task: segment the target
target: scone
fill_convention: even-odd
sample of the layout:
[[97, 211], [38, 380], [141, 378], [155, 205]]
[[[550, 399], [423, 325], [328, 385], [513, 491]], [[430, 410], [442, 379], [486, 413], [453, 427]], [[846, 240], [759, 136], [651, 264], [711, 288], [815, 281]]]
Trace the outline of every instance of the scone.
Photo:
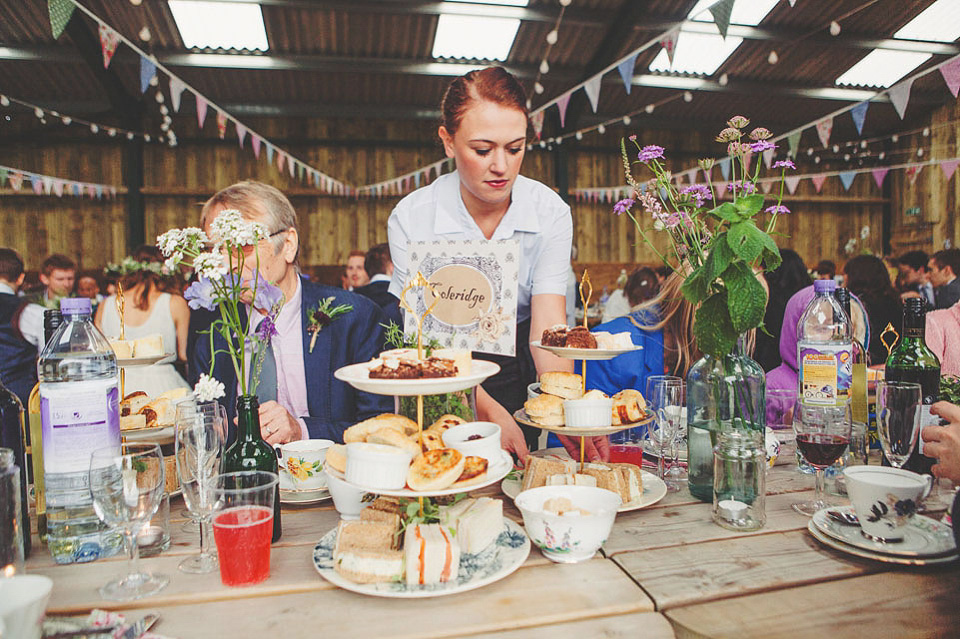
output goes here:
[[524, 408], [530, 420], [535, 423], [546, 426], [564, 426], [563, 400], [559, 397], [554, 395], [542, 394], [525, 402]]
[[540, 377], [540, 389], [542, 393], [553, 395], [567, 399], [578, 399], [582, 397], [583, 393], [581, 376], [575, 373], [555, 371], [543, 373]]

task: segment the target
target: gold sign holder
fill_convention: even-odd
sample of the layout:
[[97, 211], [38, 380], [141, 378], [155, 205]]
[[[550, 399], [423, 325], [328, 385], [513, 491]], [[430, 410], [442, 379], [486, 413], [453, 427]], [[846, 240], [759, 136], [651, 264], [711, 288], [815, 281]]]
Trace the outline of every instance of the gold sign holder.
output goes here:
[[[125, 340], [124, 317], [125, 303], [122, 284], [120, 280], [117, 281], [116, 305], [119, 316], [120, 326], [120, 334], [119, 338], [121, 341]], [[125, 369], [120, 366], [119, 382], [120, 380], [120, 400], [122, 401], [126, 395], [125, 392]]]
[[[400, 295], [400, 305], [416, 319], [417, 329], [417, 356], [419, 360], [424, 360], [423, 343], [423, 322], [426, 317], [431, 314], [440, 300], [435, 291], [431, 282], [424, 277], [422, 273], [418, 271], [415, 277], [410, 279]], [[414, 309], [406, 300], [406, 293], [414, 288], [428, 289], [434, 299], [433, 303], [428, 306], [422, 315], [418, 315]], [[422, 439], [424, 410], [423, 405], [423, 395], [417, 394], [417, 410], [418, 442], [422, 452], [424, 443]], [[418, 497], [420, 515], [423, 516], [423, 497]]]
[[[583, 327], [589, 330], [588, 321], [589, 303], [593, 290], [587, 269], [585, 268], [579, 285], [579, 293], [584, 312], [583, 319]], [[581, 377], [582, 393], [586, 393], [587, 363], [585, 359], [581, 361]], [[585, 439], [582, 435], [580, 438], [580, 472], [584, 471], [585, 457]]]
[[[896, 345], [900, 337], [898, 333], [891, 323], [888, 323], [880, 335], [880, 340], [886, 348], [889, 357], [893, 349]], [[888, 337], [892, 335], [892, 341], [888, 342]]]

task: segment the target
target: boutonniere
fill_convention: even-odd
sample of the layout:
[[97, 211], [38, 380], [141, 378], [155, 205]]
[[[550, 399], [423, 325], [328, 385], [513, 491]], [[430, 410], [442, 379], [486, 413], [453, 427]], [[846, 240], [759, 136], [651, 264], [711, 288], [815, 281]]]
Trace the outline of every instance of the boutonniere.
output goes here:
[[318, 335], [321, 329], [333, 322], [338, 316], [343, 315], [353, 310], [352, 304], [343, 304], [333, 307], [332, 305], [335, 299], [333, 296], [326, 298], [317, 304], [317, 306], [308, 310], [308, 332], [312, 333], [312, 336], [309, 347], [309, 353], [312, 353]]

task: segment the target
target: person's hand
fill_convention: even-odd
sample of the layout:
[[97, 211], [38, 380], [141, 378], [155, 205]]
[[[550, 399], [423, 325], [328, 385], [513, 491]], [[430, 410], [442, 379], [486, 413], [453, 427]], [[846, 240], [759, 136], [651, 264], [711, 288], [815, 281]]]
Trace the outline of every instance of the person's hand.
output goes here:
[[509, 453], [513, 453], [522, 465], [529, 452], [522, 430], [513, 418], [509, 416], [506, 420], [496, 422], [501, 426], [501, 447]]
[[[609, 461], [610, 457], [609, 437], [604, 436], [585, 437], [584, 446], [585, 461]], [[580, 461], [580, 437], [572, 437], [557, 435], [565, 449], [575, 461]]]
[[931, 407], [931, 413], [947, 420], [951, 423], [946, 426], [927, 426], [921, 432], [924, 445], [923, 455], [936, 459], [937, 463], [932, 468], [933, 474], [938, 477], [945, 477], [955, 482], [960, 482], [960, 407], [942, 400]]
[[264, 440], [271, 445], [287, 443], [303, 438], [299, 421], [294, 417], [282, 406], [275, 401], [270, 400], [259, 406], [259, 413], [261, 428], [261, 434]]

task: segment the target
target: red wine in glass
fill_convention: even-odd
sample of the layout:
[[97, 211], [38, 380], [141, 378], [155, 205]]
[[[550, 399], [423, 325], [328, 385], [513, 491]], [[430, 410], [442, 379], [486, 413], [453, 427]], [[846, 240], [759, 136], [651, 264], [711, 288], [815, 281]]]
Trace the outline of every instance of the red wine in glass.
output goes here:
[[825, 468], [836, 462], [843, 453], [849, 443], [849, 438], [841, 435], [824, 433], [801, 433], [796, 436], [797, 445], [806, 461], [816, 467]]

